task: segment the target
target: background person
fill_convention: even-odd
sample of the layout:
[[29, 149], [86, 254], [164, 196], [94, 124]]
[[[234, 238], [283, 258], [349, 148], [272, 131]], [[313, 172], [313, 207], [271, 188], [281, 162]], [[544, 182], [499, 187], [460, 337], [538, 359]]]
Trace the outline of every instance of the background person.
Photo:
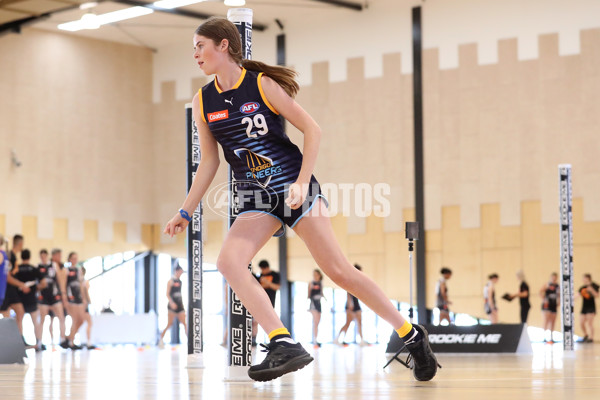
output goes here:
[[[41, 278], [45, 283], [45, 287], [40, 290], [38, 296], [38, 307], [40, 315], [40, 330], [43, 331], [46, 315], [50, 316], [49, 331], [52, 344], [53, 342], [53, 325], [52, 321], [54, 315], [60, 315], [64, 325], [64, 313], [62, 305], [60, 292], [56, 278], [56, 270], [52, 262], [49, 258], [48, 252], [45, 248], [40, 251], [40, 262], [38, 265], [38, 269]], [[61, 340], [65, 339], [61, 336]]]
[[310, 301], [309, 311], [310, 311], [313, 317], [313, 324], [312, 339], [314, 347], [320, 347], [321, 345], [318, 341], [318, 328], [320, 321], [322, 312], [321, 305], [321, 300], [323, 297], [323, 287], [322, 283], [323, 279], [323, 275], [319, 269], [313, 269], [313, 279], [308, 286], [308, 297]]
[[[343, 333], [344, 337], [342, 344], [347, 347], [348, 343], [345, 337], [351, 323], [355, 321], [357, 329], [357, 332], [360, 337], [361, 341], [361, 345], [366, 345], [362, 332], [362, 315], [360, 303], [357, 297], [356, 297], [349, 292], [347, 293], [346, 314], [346, 322], [342, 327], [336, 339], [336, 342], [339, 342]], [[354, 264], [354, 267], [361, 272], [362, 268], [358, 264]]]
[[81, 267], [82, 277], [82, 291], [85, 308], [84, 317], [84, 323], [86, 323], [86, 338], [87, 342], [86, 345], [87, 349], [91, 350], [96, 348], [96, 346], [92, 344], [91, 337], [93, 323], [89, 310], [91, 302], [91, 298], [89, 292], [89, 286], [90, 288], [89, 280], [86, 279], [86, 270], [84, 266]]
[[185, 310], [182, 298], [182, 283], [180, 278], [184, 271], [180, 265], [177, 265], [174, 271], [174, 275], [172, 277], [167, 283], [168, 313], [168, 320], [167, 325], [162, 332], [159, 339], [159, 347], [164, 345], [163, 339], [167, 331], [173, 324], [175, 319], [182, 323], [185, 329], [186, 334], [187, 336], [187, 327], [185, 315]]
[[580, 287], [578, 294], [582, 299], [581, 320], [581, 325], [584, 335], [582, 342], [587, 343], [593, 343], [594, 333], [594, 321], [596, 310], [595, 298], [599, 297], [599, 285], [593, 282], [590, 273], [583, 275], [583, 286]]
[[[0, 306], [0, 314], [5, 318], [9, 318], [11, 309], [15, 314], [15, 321], [22, 336], [23, 334], [23, 329], [22, 322], [25, 313], [20, 294], [20, 292], [25, 293], [29, 293], [32, 289], [14, 276], [18, 273], [17, 255], [12, 250], [8, 255], [8, 263], [4, 262], [6, 279], [7, 283], [3, 302]], [[24, 337], [23, 340], [26, 346], [31, 346], [26, 343]], [[22, 247], [22, 238], [21, 240], [21, 245], [16, 248]], [[18, 242], [17, 240], [13, 240], [13, 243]], [[19, 235], [15, 235], [16, 239]]]
[[30, 264], [31, 254], [27, 248], [21, 251], [21, 263], [18, 267], [18, 271], [13, 276], [24, 284], [30, 289], [26, 292], [22, 290], [18, 292], [25, 313], [30, 315], [33, 325], [36, 342], [35, 347], [36, 351], [45, 350], [45, 346], [41, 343], [42, 332], [38, 307], [37, 294], [37, 290], [45, 288], [46, 284], [42, 277], [38, 268]]
[[72, 320], [69, 334], [61, 344], [62, 348], [69, 348], [73, 350], [80, 350], [82, 347], [74, 343], [75, 337], [84, 320], [85, 309], [82, 291], [82, 275], [78, 263], [78, 255], [74, 252], [70, 252], [67, 260], [70, 264], [68, 268], [64, 268], [66, 275], [66, 279], [61, 291], [67, 295], [63, 297], [63, 305], [65, 305], [68, 313]]
[[[270, 269], [270, 263], [266, 260], [261, 260], [258, 265], [260, 269], [260, 273], [256, 276], [258, 281], [267, 294], [273, 308], [275, 307], [277, 291], [281, 288], [281, 279], [279, 273]], [[258, 322], [256, 318], [252, 318], [252, 336], [253, 334], [252, 343], [254, 347], [256, 344], [256, 339], [258, 331]]]
[[520, 312], [520, 317], [521, 323], [527, 323], [528, 315], [529, 311], [531, 307], [529, 299], [529, 287], [525, 280], [524, 274], [522, 270], [518, 270], [516, 275], [520, 282], [519, 289], [517, 293], [505, 295], [505, 298], [511, 302], [514, 298], [519, 298]]
[[488, 276], [488, 281], [484, 287], [483, 293], [484, 299], [484, 308], [485, 312], [488, 316], [492, 324], [498, 323], [498, 311], [497, 307], [495, 293], [496, 295], [495, 286], [499, 278], [498, 273], [493, 273]]
[[4, 247], [6, 244], [4, 237], [0, 233], [0, 305], [2, 305], [5, 297], [7, 281], [7, 275], [10, 270], [10, 263], [7, 248], [5, 251]]
[[64, 348], [69, 348], [63, 346], [67, 343], [66, 338], [66, 322], [65, 324], [67, 308], [66, 310], [67, 296], [65, 290], [67, 283], [67, 270], [62, 262], [62, 251], [58, 247], [51, 250], [51, 263], [54, 270], [56, 284], [58, 288], [58, 296], [60, 296], [61, 301], [57, 303], [48, 311], [48, 315], [50, 315], [51, 320], [49, 329], [52, 331], [52, 326], [53, 314], [59, 321], [59, 329], [60, 339], [59, 344]]
[[451, 324], [450, 316], [449, 305], [452, 304], [449, 300], [448, 295], [447, 281], [451, 278], [452, 272], [449, 268], [443, 267], [440, 272], [442, 276], [439, 279], [436, 285], [436, 292], [437, 302], [436, 306], [439, 310], [440, 314], [439, 321], [440, 326], [444, 320]]
[[558, 276], [555, 272], [551, 274], [549, 282], [542, 286], [540, 292], [540, 296], [543, 298], [542, 305], [543, 323], [544, 335], [546, 330], [550, 330], [550, 339], [548, 340], [544, 337], [544, 342], [551, 344], [553, 344], [553, 332], [556, 319], [559, 297], [560, 299], [560, 287], [558, 283]]

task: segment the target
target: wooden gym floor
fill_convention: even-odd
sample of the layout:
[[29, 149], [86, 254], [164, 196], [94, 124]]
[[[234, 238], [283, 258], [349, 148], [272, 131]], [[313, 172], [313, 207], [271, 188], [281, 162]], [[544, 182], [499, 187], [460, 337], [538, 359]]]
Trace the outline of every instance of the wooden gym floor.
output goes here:
[[561, 344], [550, 345], [534, 344], [534, 353], [526, 355], [464, 354], [439, 354], [438, 358], [443, 367], [432, 382], [416, 382], [409, 370], [395, 362], [385, 372], [382, 368], [386, 361], [384, 345], [366, 347], [325, 345], [319, 350], [310, 350], [315, 356], [315, 361], [305, 369], [268, 383], [224, 382], [226, 351], [221, 346], [212, 346], [204, 350], [205, 369], [186, 369], [185, 347], [167, 347], [163, 349], [153, 347], [115, 346], [89, 351], [85, 350], [74, 352], [57, 349], [38, 353], [28, 350], [28, 365], [0, 365], [0, 399], [99, 399], [106, 400], [129, 399], [294, 399], [298, 400], [319, 399], [437, 399], [452, 400], [583, 399], [595, 399], [600, 395], [600, 344], [578, 345], [573, 353], [563, 353]]

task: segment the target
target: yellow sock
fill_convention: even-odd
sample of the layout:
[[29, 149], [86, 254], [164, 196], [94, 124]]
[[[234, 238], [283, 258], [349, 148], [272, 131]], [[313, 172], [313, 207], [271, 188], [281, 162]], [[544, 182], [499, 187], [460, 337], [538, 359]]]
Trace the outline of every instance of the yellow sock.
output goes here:
[[274, 330], [268, 334], [269, 340], [270, 340], [274, 339], [272, 338], [278, 335], [286, 335], [291, 336], [287, 328], [283, 327], [284, 328], [279, 328]]
[[396, 329], [396, 331], [401, 338], [402, 338], [409, 334], [411, 331], [413, 327], [413, 325], [409, 322], [406, 319], [404, 323], [399, 329]]

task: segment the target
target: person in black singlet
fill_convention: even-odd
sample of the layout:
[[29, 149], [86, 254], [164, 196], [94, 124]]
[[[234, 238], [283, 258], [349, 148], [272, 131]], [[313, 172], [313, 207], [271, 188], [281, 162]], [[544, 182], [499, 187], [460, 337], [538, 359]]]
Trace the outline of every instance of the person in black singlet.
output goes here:
[[69, 266], [65, 268], [66, 272], [66, 279], [64, 283], [64, 287], [61, 287], [61, 292], [66, 294], [66, 305], [67, 311], [72, 320], [69, 334], [61, 344], [61, 347], [76, 350], [80, 350], [82, 347], [74, 343], [75, 336], [84, 321], [85, 306], [83, 301], [82, 292], [82, 275], [78, 263], [78, 256], [76, 252], [71, 252], [68, 257]]
[[30, 289], [28, 292], [20, 291], [19, 294], [25, 313], [30, 315], [34, 328], [36, 343], [35, 348], [37, 352], [45, 349], [41, 342], [42, 335], [37, 299], [37, 291], [46, 287], [46, 283], [43, 279], [38, 268], [30, 264], [31, 254], [28, 249], [24, 249], [21, 253], [21, 257], [22, 263], [18, 266], [18, 270], [14, 275], [15, 278], [24, 283]]
[[[238, 196], [235, 206], [240, 212], [228, 231], [217, 260], [217, 267], [247, 309], [267, 333], [270, 340], [264, 360], [248, 369], [249, 378], [260, 381], [268, 381], [304, 367], [313, 361], [313, 357], [293, 339], [253, 276], [245, 269], [271, 236], [283, 234], [284, 226], [289, 226], [303, 241], [321, 269], [339, 286], [368, 302], [373, 311], [390, 323], [404, 342], [413, 360], [413, 374], [417, 380], [431, 380], [437, 372], [437, 361], [430, 347], [424, 327], [412, 324], [403, 317], [376, 283], [354, 268], [345, 257], [332, 229], [326, 202], [314, 173], [322, 131], [314, 120], [294, 99], [299, 87], [293, 70], [279, 66], [272, 66], [253, 60], [242, 60], [242, 43], [236, 25], [223, 18], [210, 18], [196, 29], [193, 36], [194, 61], [206, 75], [214, 75], [214, 79], [198, 91], [192, 102], [192, 113], [198, 132], [201, 157], [193, 182], [181, 207], [167, 223], [162, 233], [172, 236], [182, 233], [192, 220], [192, 216], [214, 178], [220, 164], [219, 144], [232, 171]], [[303, 134], [303, 154], [283, 130], [283, 117]]]
[[452, 272], [449, 268], [443, 267], [440, 271], [441, 276], [438, 281], [436, 285], [436, 306], [438, 309], [440, 314], [439, 319], [439, 324], [441, 325], [443, 321], [447, 321], [448, 324], [451, 324], [449, 305], [452, 303], [449, 301], [448, 292], [447, 281], [451, 278]]
[[4, 300], [0, 308], [0, 312], [4, 318], [9, 318], [11, 309], [15, 314], [15, 319], [20, 332], [23, 334], [22, 322], [24, 317], [25, 312], [19, 292], [28, 293], [31, 289], [25, 285], [25, 283], [15, 278], [15, 275], [18, 271], [18, 262], [17, 255], [22, 251], [24, 243], [24, 237], [18, 234], [13, 236], [13, 246], [8, 255], [8, 263], [4, 263], [5, 267], [6, 281], [7, 281]]
[[7, 281], [7, 275], [9, 271], [10, 267], [10, 263], [8, 253], [8, 247], [5, 252], [4, 247], [6, 243], [4, 237], [0, 233], [0, 305], [2, 305], [4, 301], [6, 291]]
[[499, 278], [498, 274], [494, 273], [488, 276], [488, 281], [485, 286], [483, 291], [484, 303], [484, 311], [489, 317], [492, 324], [498, 323], [498, 311], [497, 307], [495, 294], [496, 294], [495, 286]]
[[547, 329], [550, 333], [550, 339], [547, 341], [544, 337], [544, 342], [552, 344], [553, 343], [553, 334], [556, 318], [558, 305], [560, 297], [560, 287], [558, 281], [558, 273], [552, 273], [549, 282], [542, 286], [540, 292], [540, 296], [543, 298], [542, 305], [543, 322], [544, 336]]
[[180, 265], [177, 265], [175, 269], [173, 277], [168, 281], [167, 286], [168, 310], [168, 320], [167, 325], [161, 333], [159, 341], [159, 346], [163, 346], [163, 339], [169, 328], [173, 325], [175, 318], [184, 326], [186, 334], [187, 336], [187, 327], [185, 315], [185, 311], [182, 296], [182, 283], [180, 278], [184, 271]]
[[584, 335], [581, 342], [588, 343], [593, 343], [594, 333], [594, 321], [596, 310], [595, 298], [599, 297], [599, 292], [600, 288], [599, 285], [593, 282], [590, 274], [584, 274], [583, 279], [583, 285], [579, 289], [577, 296], [582, 298], [581, 319], [581, 325]]
[[[337, 335], [336, 342], [340, 342], [341, 335], [344, 334], [344, 341], [341, 343], [346, 346], [349, 344], [345, 341], [345, 336], [350, 325], [355, 320], [358, 334], [361, 339], [360, 345], [365, 345], [367, 344], [363, 337], [362, 330], [362, 316], [361, 307], [358, 298], [349, 292], [347, 293], [346, 314], [346, 321]], [[357, 270], [361, 271], [363, 269], [357, 264], [353, 265]]]
[[39, 292], [38, 299], [38, 307], [40, 311], [40, 320], [41, 330], [43, 331], [44, 323], [47, 315], [50, 316], [49, 330], [51, 339], [51, 343], [53, 343], [53, 325], [52, 321], [54, 315], [63, 320], [64, 325], [64, 313], [61, 299], [62, 299], [56, 277], [56, 269], [53, 262], [49, 258], [48, 252], [45, 248], [40, 251], [40, 262], [38, 266], [38, 269], [42, 278], [46, 283], [46, 287]]
[[320, 322], [322, 310], [321, 309], [321, 300], [323, 297], [323, 275], [319, 269], [314, 269], [313, 274], [313, 279], [308, 286], [308, 297], [310, 300], [309, 310], [313, 317], [313, 333], [312, 340], [315, 347], [319, 347], [321, 346], [318, 340], [318, 327]]
[[64, 348], [68, 348], [68, 341], [66, 341], [66, 327], [65, 322], [67, 306], [68, 303], [66, 291], [60, 288], [66, 288], [67, 282], [67, 270], [62, 262], [62, 251], [58, 247], [51, 250], [51, 264], [55, 274], [55, 279], [58, 289], [58, 294], [60, 297], [61, 301], [55, 304], [48, 310], [48, 314], [50, 317], [50, 324], [49, 329], [52, 329], [52, 320], [56, 317], [59, 321], [59, 331], [60, 337], [59, 344]]
[[516, 275], [520, 282], [519, 290], [517, 293], [505, 295], [505, 298], [511, 302], [514, 298], [519, 298], [520, 308], [520, 317], [521, 323], [526, 323], [527, 321], [529, 311], [531, 307], [529, 299], [529, 287], [525, 280], [523, 271], [519, 270]]

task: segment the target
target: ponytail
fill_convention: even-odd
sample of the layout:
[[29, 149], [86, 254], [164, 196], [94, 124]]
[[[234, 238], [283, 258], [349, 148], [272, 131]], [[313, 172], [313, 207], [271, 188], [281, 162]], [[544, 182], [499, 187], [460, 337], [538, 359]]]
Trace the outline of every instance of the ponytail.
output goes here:
[[274, 66], [266, 64], [262, 62], [245, 59], [241, 61], [241, 66], [247, 70], [259, 72], [263, 72], [267, 76], [275, 81], [290, 97], [294, 98], [299, 90], [299, 86], [295, 79], [298, 73], [290, 68], [280, 66]]

